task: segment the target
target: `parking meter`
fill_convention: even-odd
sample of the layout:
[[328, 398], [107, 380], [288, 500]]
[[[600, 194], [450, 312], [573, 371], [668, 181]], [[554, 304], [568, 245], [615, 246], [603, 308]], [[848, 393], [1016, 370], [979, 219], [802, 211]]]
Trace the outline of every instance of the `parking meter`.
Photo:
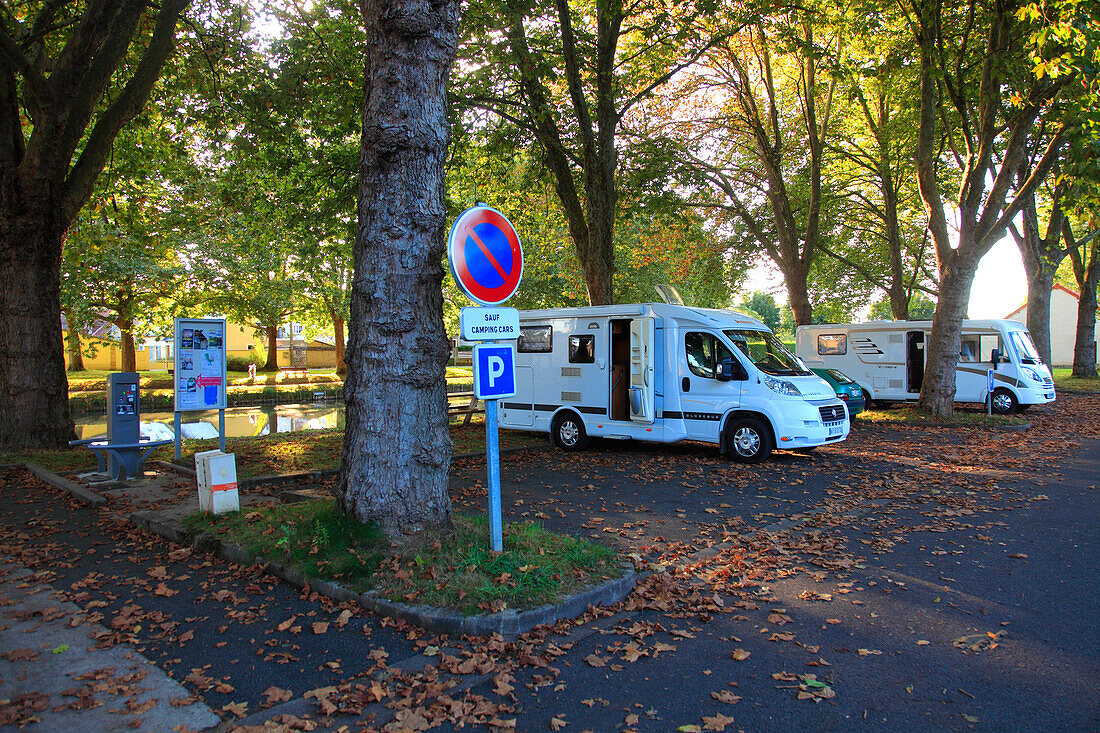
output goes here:
[[[139, 375], [133, 371], [108, 374], [106, 411], [107, 423], [106, 437], [109, 444], [137, 444], [140, 439], [140, 420]], [[117, 468], [114, 456], [108, 455], [108, 470], [112, 476]]]

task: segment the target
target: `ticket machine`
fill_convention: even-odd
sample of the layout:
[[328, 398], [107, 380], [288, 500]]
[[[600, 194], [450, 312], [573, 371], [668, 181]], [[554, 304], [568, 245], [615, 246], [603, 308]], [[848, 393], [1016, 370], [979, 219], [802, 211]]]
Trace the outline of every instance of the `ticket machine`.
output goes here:
[[[138, 444], [140, 440], [140, 420], [139, 375], [135, 372], [119, 372], [109, 374], [107, 380], [107, 402], [106, 406], [107, 426], [106, 436], [108, 445]], [[108, 473], [113, 476], [119, 467], [114, 454], [108, 454]]]

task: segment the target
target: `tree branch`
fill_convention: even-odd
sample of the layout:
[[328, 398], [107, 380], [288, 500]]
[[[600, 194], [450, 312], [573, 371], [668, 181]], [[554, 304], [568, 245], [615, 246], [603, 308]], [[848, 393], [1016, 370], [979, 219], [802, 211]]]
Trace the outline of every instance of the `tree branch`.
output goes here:
[[120, 94], [99, 117], [80, 156], [66, 179], [62, 203], [62, 214], [70, 219], [74, 217], [92, 192], [96, 178], [102, 170], [114, 140], [121, 128], [141, 111], [166, 61], [173, 50], [175, 29], [178, 17], [190, 0], [164, 0], [159, 13], [148, 45], [133, 75], [128, 81]]

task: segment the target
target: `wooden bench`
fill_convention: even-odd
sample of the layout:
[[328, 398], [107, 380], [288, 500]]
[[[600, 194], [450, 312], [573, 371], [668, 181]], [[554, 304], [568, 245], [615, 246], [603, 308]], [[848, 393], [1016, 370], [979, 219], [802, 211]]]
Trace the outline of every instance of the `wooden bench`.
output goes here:
[[289, 368], [280, 368], [279, 373], [285, 377], [283, 378], [301, 378], [303, 379], [308, 377], [308, 368], [295, 368], [291, 367]]
[[[478, 407], [479, 400], [471, 390], [470, 392], [451, 392], [447, 394], [448, 406], [448, 417], [456, 419], [461, 417], [463, 420], [462, 425], [468, 425], [473, 415], [484, 413], [484, 407]], [[460, 400], [459, 404], [451, 404], [452, 399]], [[464, 405], [462, 400], [466, 400]]]
[[[94, 437], [70, 441], [69, 446], [83, 446], [89, 448], [97, 458], [97, 473], [103, 474], [116, 481], [142, 476], [142, 466], [152, 451], [161, 446], [172, 444], [174, 440], [151, 440], [128, 444], [108, 443], [106, 434]], [[107, 458], [106, 453], [115, 458], [113, 475], [108, 473]]]

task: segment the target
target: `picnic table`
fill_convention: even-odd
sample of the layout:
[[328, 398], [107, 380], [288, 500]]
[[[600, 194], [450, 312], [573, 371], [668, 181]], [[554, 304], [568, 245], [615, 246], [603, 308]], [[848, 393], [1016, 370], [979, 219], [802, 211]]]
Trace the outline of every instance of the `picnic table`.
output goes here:
[[[140, 440], [136, 443], [109, 443], [106, 434], [93, 437], [70, 441], [69, 446], [83, 446], [92, 450], [97, 460], [97, 473], [103, 474], [116, 481], [142, 476], [142, 466], [152, 451], [159, 447], [173, 443], [172, 439], [154, 440]], [[114, 470], [113, 475], [108, 472], [107, 454], [114, 458]]]

